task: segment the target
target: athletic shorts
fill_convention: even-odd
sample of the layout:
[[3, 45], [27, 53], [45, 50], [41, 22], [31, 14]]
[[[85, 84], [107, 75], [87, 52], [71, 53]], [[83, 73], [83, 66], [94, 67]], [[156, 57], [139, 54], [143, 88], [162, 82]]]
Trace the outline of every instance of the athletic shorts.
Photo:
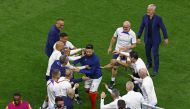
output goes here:
[[127, 60], [127, 57], [126, 56], [122, 56], [118, 54], [113, 54], [112, 59], [115, 59], [125, 61]]
[[112, 59], [117, 59], [119, 55], [120, 54], [113, 54]]
[[85, 82], [85, 86], [83, 86], [87, 89], [91, 89], [88, 91], [95, 92], [97, 91], [99, 86], [102, 79], [102, 77], [101, 77], [97, 79], [93, 79], [87, 80]]
[[[111, 59], [115, 59], [123, 62], [124, 63], [128, 62], [127, 61], [127, 57], [126, 56], [122, 56], [118, 54], [113, 54], [113, 58]], [[114, 65], [117, 66], [119, 66], [119, 64]]]

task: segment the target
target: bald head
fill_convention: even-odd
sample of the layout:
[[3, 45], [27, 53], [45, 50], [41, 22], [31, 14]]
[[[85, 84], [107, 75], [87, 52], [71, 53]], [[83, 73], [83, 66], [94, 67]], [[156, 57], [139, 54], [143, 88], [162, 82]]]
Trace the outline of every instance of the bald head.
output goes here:
[[133, 82], [129, 81], [126, 83], [126, 90], [128, 91], [132, 91], [134, 89], [134, 85]]
[[129, 32], [131, 25], [129, 21], [124, 21], [123, 24], [123, 31], [125, 32]]
[[64, 46], [64, 43], [60, 41], [59, 41], [57, 42], [56, 43], [56, 48], [59, 52]]
[[142, 67], [139, 71], [139, 74], [140, 78], [144, 79], [147, 75], [147, 69], [143, 68]]

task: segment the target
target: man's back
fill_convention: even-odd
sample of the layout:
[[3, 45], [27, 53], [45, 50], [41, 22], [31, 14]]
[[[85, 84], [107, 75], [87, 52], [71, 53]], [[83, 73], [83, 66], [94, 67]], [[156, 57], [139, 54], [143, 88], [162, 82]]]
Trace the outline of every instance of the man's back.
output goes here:
[[66, 77], [62, 77], [57, 81], [59, 82], [59, 86], [61, 90], [61, 92], [59, 93], [60, 94], [56, 96], [67, 96], [67, 90], [72, 87], [70, 82], [71, 81], [65, 78]]
[[70, 97], [66, 96], [61, 97], [64, 99], [64, 105], [65, 105], [67, 109], [74, 109], [73, 102], [73, 101]]
[[144, 100], [142, 94], [138, 92], [133, 91], [129, 91], [126, 95], [122, 96], [122, 98], [126, 103], [126, 105], [127, 103], [126, 108], [128, 107], [132, 109], [141, 109], [141, 105], [143, 101], [144, 103]]
[[57, 69], [61, 72], [61, 76], [65, 76], [65, 67], [63, 66], [62, 65], [59, 60], [58, 60], [54, 61], [54, 62], [51, 67], [50, 72], [50, 77], [51, 79], [53, 70]]
[[54, 60], [59, 60], [60, 56], [61, 56], [61, 52], [57, 50], [54, 50], [52, 54], [49, 59], [48, 63], [48, 67], [46, 73], [47, 77], [48, 76], [50, 75], [50, 71], [52, 64], [56, 61]]
[[157, 103], [157, 99], [155, 91], [153, 82], [150, 76], [147, 76], [147, 77], [143, 79], [142, 86], [143, 96], [147, 96], [147, 99], [144, 100], [148, 101], [148, 104], [156, 105]]
[[59, 92], [60, 94], [60, 89], [58, 83], [51, 79], [47, 81], [47, 87], [48, 101], [48, 105], [50, 108], [54, 107], [55, 102], [55, 98], [58, 94]]
[[[146, 65], [145, 65], [144, 61], [140, 58], [138, 58], [136, 62], [134, 64], [135, 68], [134, 68], [136, 73], [139, 73], [139, 70], [143, 68], [147, 69]], [[148, 74], [149, 76], [149, 72], [147, 72]], [[147, 70], [147, 71], [148, 71], [149, 70]]]

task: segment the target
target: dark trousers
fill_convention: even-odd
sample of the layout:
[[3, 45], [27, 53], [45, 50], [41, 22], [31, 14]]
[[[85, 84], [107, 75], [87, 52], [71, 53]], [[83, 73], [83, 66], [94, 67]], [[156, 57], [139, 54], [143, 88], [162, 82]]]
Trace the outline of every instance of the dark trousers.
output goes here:
[[[141, 90], [139, 86], [139, 85], [134, 83], [135, 80], [133, 78], [132, 81], [134, 84], [134, 89], [132, 89], [136, 92], [142, 91]], [[140, 78], [138, 74], [139, 73], [133, 73], [133, 76], [137, 78]]]
[[48, 57], [48, 59], [51, 55], [53, 51], [53, 47], [46, 45], [45, 52]]
[[159, 66], [159, 44], [145, 43], [146, 55], [147, 60], [147, 64], [152, 65], [152, 61], [151, 52], [151, 50], [153, 55], [154, 61], [154, 65], [153, 70], [154, 72], [158, 72]]

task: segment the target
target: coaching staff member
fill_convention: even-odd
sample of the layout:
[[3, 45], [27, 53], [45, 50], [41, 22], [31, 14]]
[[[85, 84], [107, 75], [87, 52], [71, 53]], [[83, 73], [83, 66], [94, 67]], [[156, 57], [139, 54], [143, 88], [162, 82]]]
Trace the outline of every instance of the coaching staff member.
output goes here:
[[59, 35], [60, 31], [64, 26], [64, 20], [60, 18], [56, 20], [56, 24], [52, 26], [52, 27], [49, 31], [46, 43], [45, 52], [48, 57], [50, 57], [53, 51], [53, 47], [56, 41], [57, 42], [59, 39]]
[[155, 14], [156, 5], [154, 4], [149, 4], [147, 8], [147, 14], [144, 15], [142, 19], [142, 22], [139, 29], [137, 43], [140, 43], [141, 40], [140, 40], [142, 33], [145, 27], [144, 36], [144, 40], [146, 53], [147, 63], [147, 68], [148, 68], [152, 67], [152, 63], [151, 52], [152, 49], [154, 59], [153, 76], [154, 76], [158, 73], [159, 65], [159, 45], [161, 42], [160, 29], [161, 29], [163, 33], [164, 39], [165, 44], [168, 44], [168, 35], [164, 24], [161, 17]]

